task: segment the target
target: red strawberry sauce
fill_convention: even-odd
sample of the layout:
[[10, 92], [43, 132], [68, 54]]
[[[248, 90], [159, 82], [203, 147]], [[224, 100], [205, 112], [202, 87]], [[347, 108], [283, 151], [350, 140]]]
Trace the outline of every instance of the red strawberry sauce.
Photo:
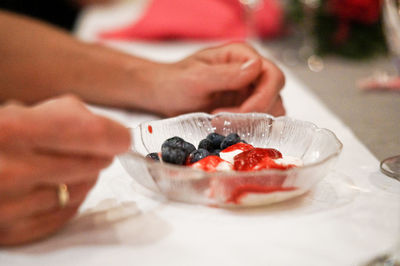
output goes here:
[[282, 165], [275, 163], [274, 159], [282, 158], [282, 154], [278, 150], [274, 149], [256, 148], [250, 150], [242, 152], [234, 157], [234, 169], [238, 171], [255, 171], [265, 169], [272, 169], [270, 168], [284, 170], [294, 167], [294, 165]]
[[[296, 187], [283, 187], [281, 186], [286, 178], [286, 176], [281, 176], [281, 178], [276, 177], [274, 184], [266, 184], [264, 177], [254, 177], [250, 178], [246, 177], [239, 177], [222, 179], [215, 183], [211, 188], [211, 196], [212, 198], [219, 185], [227, 192], [225, 202], [227, 203], [240, 204], [242, 198], [246, 196], [249, 193], [255, 193], [264, 194], [282, 191], [291, 191], [296, 189]], [[251, 145], [243, 143], [238, 143], [223, 150], [222, 152], [231, 152], [237, 150], [242, 150], [242, 152], [235, 156], [233, 169], [237, 171], [257, 171], [265, 169], [274, 169], [285, 170], [295, 167], [295, 165], [280, 165], [273, 160], [282, 158], [282, 154], [278, 150], [269, 148], [255, 148]], [[191, 165], [193, 166], [209, 172], [214, 172], [219, 163], [223, 162], [224, 160], [217, 156], [208, 156]]]
[[255, 148], [253, 146], [249, 144], [243, 143], [240, 142], [240, 143], [235, 144], [230, 146], [220, 152], [231, 152], [237, 150], [247, 151]]
[[241, 186], [237, 186], [231, 193], [229, 197], [225, 202], [230, 203], [239, 204], [241, 199], [242, 198], [249, 193], [260, 193], [260, 194], [276, 192], [281, 191], [291, 191], [297, 189], [294, 187], [290, 187], [268, 186], [262, 186], [254, 184], [246, 184]]
[[220, 162], [221, 162], [225, 161], [218, 156], [212, 155], [210, 156], [208, 156], [198, 161], [191, 165], [193, 167], [199, 168], [205, 171], [212, 172], [216, 171], [216, 168]]

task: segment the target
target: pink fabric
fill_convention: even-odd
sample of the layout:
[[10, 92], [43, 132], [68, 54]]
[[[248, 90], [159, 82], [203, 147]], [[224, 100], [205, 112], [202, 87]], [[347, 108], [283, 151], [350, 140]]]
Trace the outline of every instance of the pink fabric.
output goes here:
[[394, 77], [388, 76], [385, 76], [381, 77], [374, 77], [370, 78], [362, 79], [357, 82], [357, 87], [363, 90], [368, 91], [395, 91], [400, 92], [400, 78], [396, 76]]
[[[111, 39], [145, 39], [150, 40], [173, 39], [241, 39], [245, 38], [248, 32], [244, 19], [244, 11], [238, 0], [152, 0], [147, 10], [142, 18], [127, 26], [120, 29], [100, 33], [100, 38]], [[282, 32], [284, 16], [279, 0], [263, 0], [260, 6], [255, 13], [254, 17], [255, 25], [255, 31], [260, 37], [267, 38], [278, 36]]]

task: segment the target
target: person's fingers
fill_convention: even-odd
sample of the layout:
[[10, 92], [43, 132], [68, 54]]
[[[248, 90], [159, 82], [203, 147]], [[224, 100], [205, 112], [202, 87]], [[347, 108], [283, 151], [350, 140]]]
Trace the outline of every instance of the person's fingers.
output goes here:
[[208, 110], [209, 111], [210, 111], [216, 108], [228, 107], [235, 106], [239, 106], [238, 101], [242, 94], [242, 90], [238, 91], [230, 91], [218, 92], [214, 94], [210, 98], [210, 104]]
[[284, 106], [283, 102], [281, 97], [279, 95], [278, 99], [270, 110], [266, 111], [270, 114], [274, 116], [281, 116], [285, 115], [286, 112]]
[[12, 194], [17, 194], [29, 190], [32, 186], [40, 184], [47, 185], [45, 184], [54, 185], [62, 183], [69, 183], [84, 182], [88, 178], [97, 175], [100, 170], [108, 166], [112, 161], [113, 157], [104, 158], [72, 155], [72, 156], [56, 154], [8, 154], [4, 155], [0, 154], [0, 177], [1, 181], [0, 194], [0, 199], [3, 195]]
[[35, 215], [25, 219], [19, 221], [15, 223], [9, 227], [0, 227], [0, 246], [11, 245], [16, 245], [23, 244], [37, 240], [49, 235], [55, 232], [64, 226], [76, 213], [80, 205], [76, 205], [53, 211], [43, 214]]
[[[211, 110], [212, 113], [229, 112], [239, 113], [241, 112], [240, 107], [243, 102], [251, 95], [254, 89], [252, 85], [242, 89], [238, 91], [226, 92], [220, 92], [221, 94], [221, 100], [216, 104], [214, 104], [212, 109]], [[228, 101], [226, 101], [226, 97], [227, 93], [230, 96]]]
[[[103, 155], [107, 156], [116, 154], [127, 150], [130, 143], [130, 134], [128, 129], [116, 122], [106, 118], [92, 114], [77, 98], [70, 96], [50, 100], [31, 108], [21, 107], [18, 113], [9, 111], [0, 119], [0, 125], [2, 129], [0, 136], [0, 146], [14, 149], [33, 149], [66, 153], [90, 155]], [[17, 134], [18, 138], [14, 138]]]
[[244, 63], [252, 58], [259, 57], [258, 52], [251, 46], [245, 43], [241, 42], [234, 42], [229, 44], [225, 44], [218, 46], [204, 49], [194, 54], [193, 57], [199, 60], [208, 64], [220, 64], [236, 62], [240, 62]]
[[213, 114], [217, 114], [223, 112], [240, 113], [240, 111], [239, 107], [225, 107], [221, 108], [218, 108], [212, 111], [211, 113]]
[[255, 80], [259, 75], [261, 71], [262, 61], [261, 59], [255, 57], [243, 63], [239, 63], [235, 62], [222, 64], [210, 65], [205, 65], [202, 69], [198, 75], [199, 79], [205, 84], [203, 86], [209, 91], [214, 92], [218, 91], [237, 90], [247, 86]]
[[[87, 108], [83, 106], [82, 102], [73, 97], [68, 96], [63, 98], [56, 103], [54, 102], [48, 104], [49, 106], [42, 105], [37, 111], [36, 127], [37, 133], [34, 140], [36, 148], [83, 154], [110, 155], [114, 155], [127, 150], [130, 144], [130, 131], [120, 124], [104, 117], [92, 114]], [[44, 113], [51, 112], [55, 112], [60, 109], [66, 111], [54, 114], [51, 118], [43, 119]], [[50, 130], [52, 126], [57, 130]]]
[[262, 58], [252, 47], [244, 43], [233, 43], [224, 45], [205, 49], [194, 54], [191, 58], [203, 63], [203, 67], [196, 74], [196, 78], [202, 81], [204, 87], [205, 87], [212, 91], [240, 90], [242, 88], [250, 84], [260, 73], [262, 65]]
[[[285, 115], [286, 112], [284, 106], [281, 96], [278, 96], [278, 97], [273, 106], [268, 110], [262, 110], [262, 112], [265, 112], [270, 114], [274, 116], [280, 116]], [[242, 113], [240, 107], [236, 106], [233, 106], [229, 107], [223, 107], [214, 109], [214, 110], [210, 113], [215, 114], [223, 112]]]
[[263, 62], [262, 74], [259, 79], [255, 85], [255, 89], [252, 94], [240, 107], [240, 112], [264, 112], [269, 110], [274, 104], [278, 97], [280, 91], [283, 87], [285, 82], [284, 76], [282, 72], [276, 65], [269, 61], [265, 60]]
[[54, 134], [54, 132], [48, 132], [48, 134], [42, 132], [38, 134], [35, 143], [36, 149], [48, 151], [58, 151], [62, 153], [87, 155], [108, 156], [112, 156], [127, 151], [130, 145], [130, 133], [128, 129], [115, 122], [103, 117], [98, 116], [92, 118], [79, 128], [79, 125], [69, 127], [61, 134]]
[[[8, 225], [12, 224], [19, 219], [22, 219], [30, 216], [48, 212], [59, 208], [58, 187], [56, 186], [40, 186], [22, 196], [9, 198], [0, 198], [0, 225]], [[66, 206], [75, 206], [80, 204], [85, 198], [87, 194], [94, 185], [96, 183], [97, 177], [95, 176], [90, 178], [90, 180], [83, 183], [71, 184], [67, 184], [69, 195], [69, 200]]]

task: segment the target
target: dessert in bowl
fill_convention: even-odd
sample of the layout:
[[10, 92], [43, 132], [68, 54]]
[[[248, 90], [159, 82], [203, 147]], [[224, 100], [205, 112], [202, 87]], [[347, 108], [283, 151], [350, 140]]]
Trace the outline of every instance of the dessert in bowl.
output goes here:
[[[319, 128], [312, 123], [293, 119], [288, 117], [274, 117], [266, 114], [256, 113], [241, 114], [223, 113], [212, 115], [201, 113], [193, 113], [167, 119], [145, 122], [131, 130], [132, 136], [131, 150], [119, 157], [122, 165], [137, 183], [156, 193], [160, 193], [170, 199], [184, 202], [224, 207], [235, 206], [251, 206], [264, 205], [289, 199], [303, 194], [308, 191], [329, 172], [342, 148], [342, 144], [332, 132], [326, 129]], [[181, 138], [197, 147], [211, 133], [217, 133], [224, 136], [237, 134], [242, 142], [258, 150], [275, 150], [281, 154], [281, 158], [277, 158], [280, 165], [291, 165], [291, 167], [250, 169], [222, 168], [209, 171], [203, 167], [193, 167], [197, 164], [216, 155], [192, 162], [186, 158], [178, 164], [163, 162], [162, 147], [166, 140], [176, 137]], [[161, 161], [155, 160], [145, 156], [151, 153], [160, 154]], [[244, 157], [242, 153], [237, 153], [231, 156], [235, 158]], [[224, 158], [221, 154], [223, 150], [217, 154]]]

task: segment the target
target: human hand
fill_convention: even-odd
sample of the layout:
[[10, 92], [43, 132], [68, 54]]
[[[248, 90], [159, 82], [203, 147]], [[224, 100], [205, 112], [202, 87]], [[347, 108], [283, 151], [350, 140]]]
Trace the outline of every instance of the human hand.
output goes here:
[[[60, 229], [77, 211], [89, 191], [95, 183], [100, 170], [106, 167], [112, 162], [114, 155], [123, 152], [128, 149], [130, 141], [129, 131], [119, 124], [106, 118], [92, 114], [80, 101], [69, 96], [48, 101], [32, 107], [27, 107], [11, 104], [0, 108], [0, 245], [15, 245], [30, 242], [46, 236]], [[60, 206], [57, 190], [59, 184], [66, 184], [68, 188], [70, 199], [64, 207]]]
[[203, 111], [216, 113], [222, 111], [243, 113], [248, 112], [266, 112], [276, 116], [285, 114], [280, 92], [284, 85], [284, 76], [282, 72], [275, 64], [263, 57], [249, 45], [241, 43], [235, 43], [212, 48], [204, 49], [177, 63], [164, 65], [154, 72], [150, 108], [155, 111], [164, 115], [170, 116], [193, 111]]

